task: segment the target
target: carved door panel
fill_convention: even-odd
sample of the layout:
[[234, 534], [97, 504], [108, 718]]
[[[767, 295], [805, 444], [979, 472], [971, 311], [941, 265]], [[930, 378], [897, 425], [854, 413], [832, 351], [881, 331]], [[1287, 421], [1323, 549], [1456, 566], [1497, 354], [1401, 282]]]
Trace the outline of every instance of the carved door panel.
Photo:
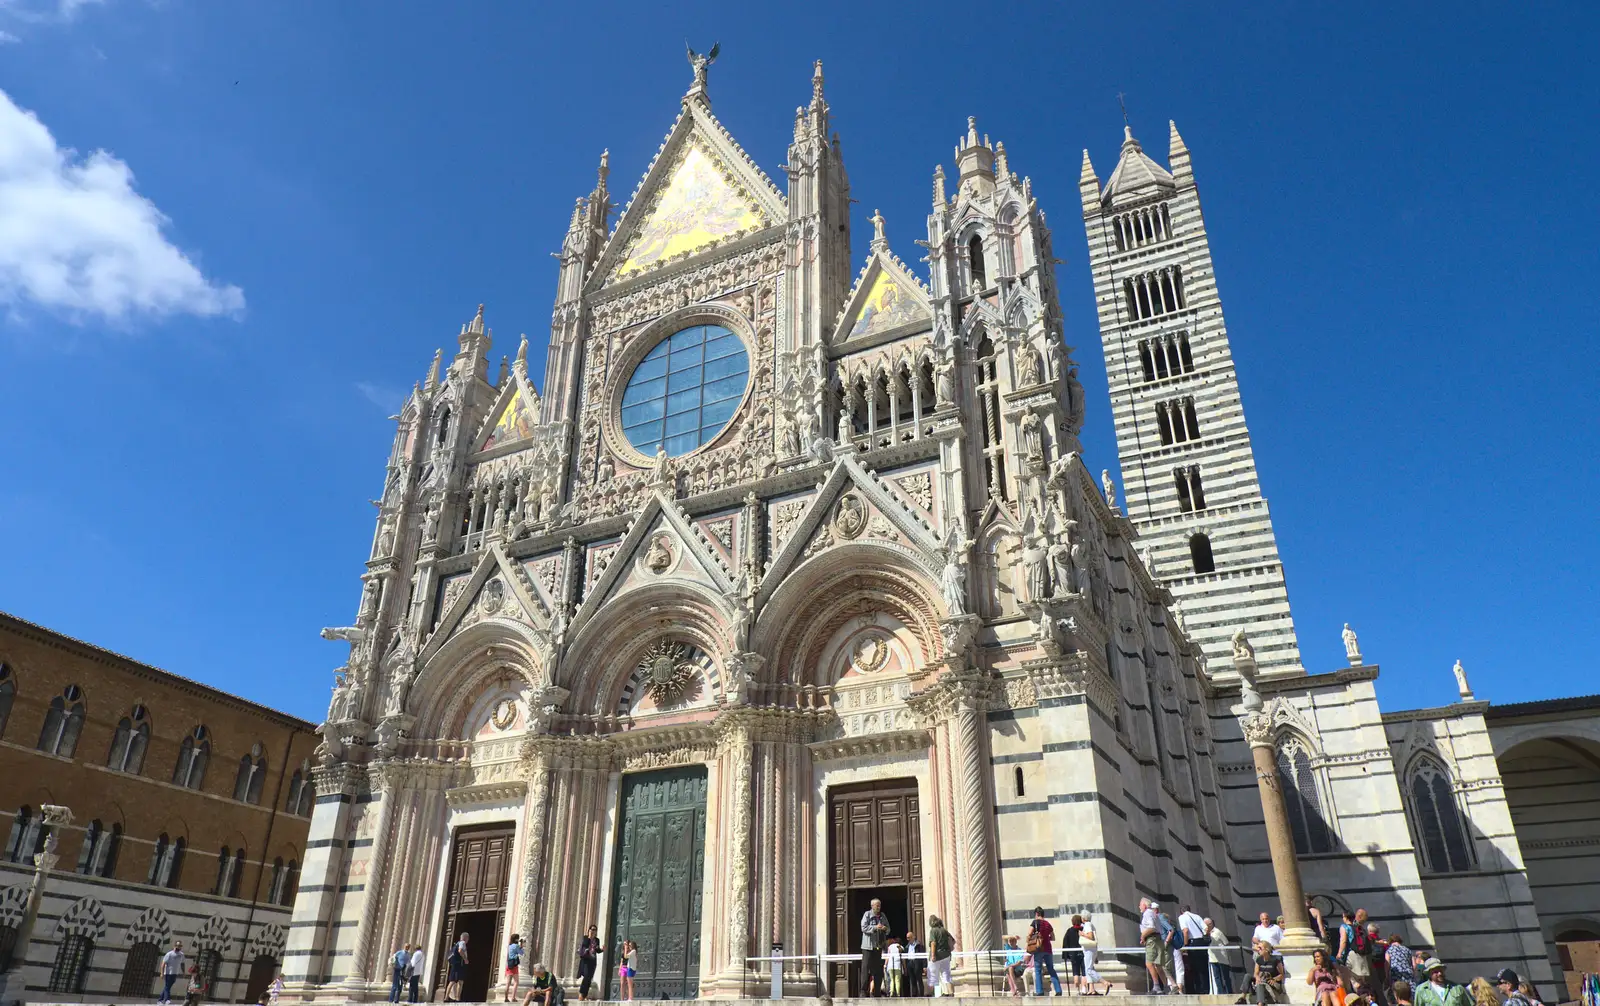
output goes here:
[[622, 817], [618, 839], [618, 864], [613, 894], [608, 983], [612, 999], [618, 994], [616, 967], [622, 962], [622, 941], [632, 939], [638, 947], [635, 999], [692, 998], [697, 994], [704, 862], [707, 774], [703, 766], [624, 776], [621, 795]]
[[924, 915], [920, 853], [920, 812], [914, 779], [895, 779], [829, 789], [829, 870], [833, 916], [829, 952], [852, 953], [860, 950], [859, 916], [873, 896], [881, 899], [897, 935], [903, 935], [906, 926], [921, 935]]
[[463, 985], [463, 996], [466, 1001], [479, 1001], [493, 984], [491, 965], [502, 934], [515, 827], [506, 823], [459, 829], [455, 832], [446, 905], [446, 920], [432, 964], [435, 969], [435, 991], [442, 996], [447, 975], [449, 950], [462, 932], [469, 936], [468, 965]]

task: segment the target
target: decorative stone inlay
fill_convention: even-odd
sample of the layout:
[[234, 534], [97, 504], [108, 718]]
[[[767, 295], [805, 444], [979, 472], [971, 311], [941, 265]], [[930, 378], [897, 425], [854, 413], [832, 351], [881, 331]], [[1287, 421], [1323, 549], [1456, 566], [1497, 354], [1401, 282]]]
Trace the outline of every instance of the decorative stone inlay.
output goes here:
[[728, 517], [723, 519], [706, 522], [704, 526], [714, 539], [725, 548], [731, 550], [733, 540], [734, 518]]
[[775, 554], [782, 548], [792, 534], [808, 504], [809, 500], [793, 500], [780, 503], [773, 508], [771, 526], [772, 540], [771, 551]]
[[933, 510], [932, 485], [931, 475], [927, 473], [920, 473], [896, 479], [894, 484], [924, 511], [931, 514]]

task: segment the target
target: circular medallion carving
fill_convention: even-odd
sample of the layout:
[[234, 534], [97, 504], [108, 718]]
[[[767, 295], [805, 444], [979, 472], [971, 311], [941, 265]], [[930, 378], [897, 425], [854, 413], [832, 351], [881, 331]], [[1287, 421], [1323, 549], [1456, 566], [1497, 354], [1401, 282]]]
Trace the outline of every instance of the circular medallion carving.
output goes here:
[[491, 722], [496, 729], [505, 730], [513, 724], [516, 714], [515, 700], [508, 698], [503, 698], [495, 706], [491, 715]]
[[841, 497], [837, 505], [834, 521], [834, 529], [842, 538], [853, 539], [857, 537], [866, 529], [868, 517], [867, 506], [858, 493], [850, 492]]
[[870, 673], [882, 669], [888, 662], [890, 651], [888, 640], [880, 635], [873, 634], [859, 638], [852, 648], [850, 660], [853, 668], [861, 673]]
[[488, 581], [484, 586], [481, 597], [481, 605], [485, 613], [492, 614], [500, 610], [503, 605], [505, 597], [505, 585], [498, 577]]
[[645, 566], [653, 573], [659, 575], [667, 571], [673, 564], [675, 557], [672, 538], [666, 534], [658, 534], [652, 538], [643, 560]]

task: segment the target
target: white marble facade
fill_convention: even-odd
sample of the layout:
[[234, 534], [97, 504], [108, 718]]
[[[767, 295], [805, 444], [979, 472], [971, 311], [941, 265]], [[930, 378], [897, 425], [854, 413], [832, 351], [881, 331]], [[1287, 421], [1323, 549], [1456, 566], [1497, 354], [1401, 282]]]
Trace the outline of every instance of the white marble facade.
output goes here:
[[[356, 624], [324, 634], [350, 642], [319, 749], [318, 798], [285, 958], [291, 994], [308, 999], [381, 998], [394, 946], [420, 939], [436, 966], [449, 908], [452, 850], [462, 828], [505, 825], [512, 845], [501, 923], [566, 978], [582, 928], [593, 920], [610, 939], [628, 781], [683, 765], [705, 767], [703, 879], [696, 891], [699, 995], [738, 995], [745, 959], [779, 942], [792, 954], [834, 949], [829, 794], [875, 780], [905, 780], [915, 789], [922, 911], [943, 916], [967, 946], [994, 946], [1038, 905], [1092, 914], [1105, 939], [1132, 943], [1139, 896], [1192, 905], [1232, 926], [1276, 904], [1234, 681], [1207, 671], [1205, 650], [1173, 613], [1173, 591], [1151, 576], [1131, 521], [1077, 452], [1086, 403], [1063, 335], [1050, 235], [1030, 184], [970, 119], [952, 172], [938, 168], [926, 230], [929, 272], [917, 275], [890, 248], [885, 221], [874, 212], [865, 264], [851, 276], [849, 186], [817, 66], [786, 157], [786, 188], [775, 186], [712, 114], [703, 58], [664, 143], [615, 222], [605, 162], [565, 235], [544, 388], [533, 387], [525, 343], [492, 381], [482, 309], [402, 408]], [[1295, 668], [1261, 685], [1316, 784], [1327, 849], [1304, 857], [1307, 888], [1407, 924], [1415, 941], [1455, 949], [1429, 925], [1429, 904], [1474, 883], [1423, 876], [1390, 752], [1397, 726], [1379, 714], [1368, 665], [1305, 677], [1284, 615], [1262, 633]], [[629, 382], [666, 340], [703, 324], [737, 337], [749, 370], [731, 417], [688, 450], [656, 453], [641, 445]], [[1485, 836], [1478, 861], [1519, 866], [1502, 796], [1471, 781], [1462, 775], [1463, 808]], [[1436, 733], [1414, 740], [1456, 765], [1487, 750], [1481, 713], [1466, 705], [1423, 717]], [[1550, 977], [1538, 938], [1483, 936], [1470, 950]], [[1207, 632], [1256, 620], [1255, 607], [1205, 615]]]

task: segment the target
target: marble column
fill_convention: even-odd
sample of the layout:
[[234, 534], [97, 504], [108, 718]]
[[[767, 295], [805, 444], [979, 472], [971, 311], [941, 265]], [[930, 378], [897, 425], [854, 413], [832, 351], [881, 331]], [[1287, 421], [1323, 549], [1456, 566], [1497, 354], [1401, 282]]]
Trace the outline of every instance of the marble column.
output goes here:
[[0, 1002], [9, 1006], [13, 1003], [21, 1004], [27, 1000], [25, 972], [26, 960], [33, 931], [36, 925], [48, 876], [58, 861], [56, 853], [59, 829], [71, 824], [74, 816], [67, 807], [49, 804], [40, 807], [43, 836], [42, 851], [34, 856], [35, 871], [13, 947], [11, 965], [4, 975], [0, 977]]
[[343, 984], [346, 991], [354, 998], [370, 991], [373, 970], [372, 949], [379, 911], [384, 901], [385, 869], [391, 854], [391, 832], [393, 828], [399, 787], [404, 777], [404, 768], [380, 763], [368, 767], [369, 783], [378, 790], [377, 820], [373, 832], [373, 841], [361, 910], [354, 939], [351, 963]]
[[544, 937], [534, 929], [537, 918], [536, 897], [541, 885], [543, 854], [546, 842], [551, 774], [551, 756], [543, 747], [536, 747], [529, 756], [528, 785], [525, 807], [524, 848], [522, 852], [523, 873], [518, 906], [518, 930], [524, 938], [527, 950], [534, 960], [545, 951]]
[[1292, 1004], [1314, 1004], [1314, 989], [1306, 984], [1313, 950], [1322, 946], [1311, 927], [1285, 800], [1278, 775], [1274, 724], [1254, 686], [1256, 668], [1253, 651], [1241, 630], [1234, 640], [1234, 664], [1241, 678], [1244, 714], [1240, 720], [1244, 737], [1251, 749], [1280, 906], [1285, 922], [1283, 939], [1278, 948], [1285, 965], [1285, 989]]
[[726, 771], [728, 803], [725, 808], [728, 818], [726, 861], [727, 950], [724, 978], [731, 988], [739, 988], [746, 966], [750, 940], [750, 884], [753, 748], [751, 727], [743, 717], [734, 717], [723, 727], [719, 747], [720, 768]]

